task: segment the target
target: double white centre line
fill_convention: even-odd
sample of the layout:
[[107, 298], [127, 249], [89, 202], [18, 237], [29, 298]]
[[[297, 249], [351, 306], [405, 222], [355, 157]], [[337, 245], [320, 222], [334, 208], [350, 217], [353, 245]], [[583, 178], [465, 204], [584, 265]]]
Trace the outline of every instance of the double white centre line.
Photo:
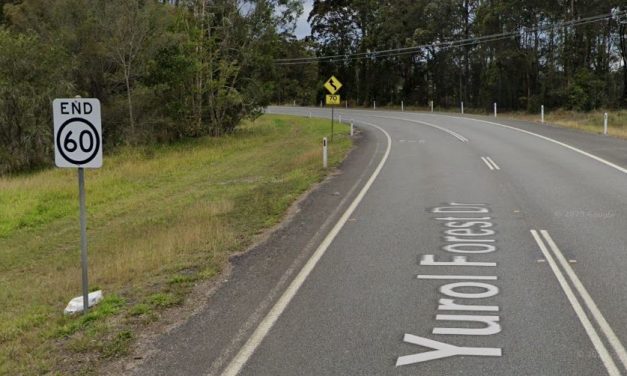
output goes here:
[[[581, 299], [585, 306], [590, 312], [594, 320], [599, 327], [619, 359], [626, 371], [627, 369], [627, 352], [618, 338], [610, 326], [562, 253], [546, 230], [535, 231], [531, 229], [531, 233], [545, 257], [580, 321], [599, 355], [610, 376], [619, 376], [621, 373], [607, 348], [601, 339], [599, 334], [593, 325], [582, 305], [579, 300]], [[561, 265], [580, 298], [578, 298], [568, 282], [559, 266]], [[555, 259], [549, 251], [549, 247], [555, 256]], [[555, 260], [559, 260], [559, 265]]]
[[486, 157], [481, 157], [481, 158], [486, 165], [487, 165], [490, 170], [500, 170], [500, 167], [488, 156]]

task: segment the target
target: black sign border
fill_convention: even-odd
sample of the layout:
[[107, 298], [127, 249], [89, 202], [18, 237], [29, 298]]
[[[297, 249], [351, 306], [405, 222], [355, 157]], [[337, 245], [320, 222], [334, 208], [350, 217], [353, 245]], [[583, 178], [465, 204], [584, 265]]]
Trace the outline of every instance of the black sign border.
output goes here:
[[[65, 160], [71, 163], [79, 166], [84, 165], [92, 161], [96, 157], [100, 150], [100, 135], [98, 131], [94, 125], [90, 122], [83, 118], [76, 117], [67, 120], [61, 125], [57, 133], [56, 138], [56, 145], [59, 152]], [[86, 159], [82, 161], [78, 161], [71, 158], [67, 156], [62, 145], [61, 139], [61, 135], [65, 127], [69, 124], [75, 122], [80, 122], [86, 124], [94, 132], [96, 141], [96, 146], [91, 156]]]

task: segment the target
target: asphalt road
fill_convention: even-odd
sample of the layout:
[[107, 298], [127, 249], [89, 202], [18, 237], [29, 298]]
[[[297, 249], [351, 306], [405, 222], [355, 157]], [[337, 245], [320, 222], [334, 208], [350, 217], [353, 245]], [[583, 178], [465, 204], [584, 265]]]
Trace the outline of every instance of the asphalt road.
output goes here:
[[[498, 119], [414, 113], [337, 110], [335, 115], [356, 122], [358, 146], [334, 177], [320, 186], [300, 206], [300, 211], [267, 241], [236, 261], [232, 276], [213, 294], [202, 313], [158, 339], [154, 352], [138, 363], [129, 365], [128, 373], [196, 375], [627, 375], [627, 356], [623, 343], [627, 341], [627, 169], [627, 141], [540, 125]], [[329, 117], [328, 109], [271, 107], [269, 112]]]

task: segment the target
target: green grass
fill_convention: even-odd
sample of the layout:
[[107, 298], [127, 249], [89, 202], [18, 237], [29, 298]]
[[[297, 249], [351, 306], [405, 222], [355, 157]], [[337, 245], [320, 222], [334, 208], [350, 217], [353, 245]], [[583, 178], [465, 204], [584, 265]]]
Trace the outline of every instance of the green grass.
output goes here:
[[[331, 131], [328, 121], [285, 116], [264, 116], [253, 123], [246, 123], [233, 135], [221, 138], [205, 138], [185, 141], [174, 145], [124, 149], [106, 158], [103, 169], [86, 171], [90, 278], [90, 285], [104, 289], [105, 299], [86, 316], [64, 317], [62, 311], [69, 300], [81, 293], [76, 171], [67, 169], [53, 169], [20, 176], [0, 178], [0, 342], [0, 374], [89, 374], [101, 362], [127, 353], [137, 329], [156, 321], [161, 310], [179, 305], [195, 283], [217, 276], [233, 252], [244, 250], [264, 230], [280, 221], [289, 205], [314, 183], [321, 180], [326, 173], [321, 167], [321, 139]], [[335, 142], [330, 145], [330, 165], [338, 165], [351, 146], [346, 125], [336, 125]], [[70, 361], [79, 358], [84, 360], [81, 364]]]

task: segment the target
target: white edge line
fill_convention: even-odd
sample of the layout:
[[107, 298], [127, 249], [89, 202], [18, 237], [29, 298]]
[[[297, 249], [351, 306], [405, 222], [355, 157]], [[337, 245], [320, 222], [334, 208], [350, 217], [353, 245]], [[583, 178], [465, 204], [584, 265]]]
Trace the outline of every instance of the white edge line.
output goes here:
[[569, 149], [583, 155], [593, 159], [597, 161], [615, 169], [623, 173], [627, 174], [627, 169], [617, 165], [602, 158], [557, 140], [535, 133], [525, 130], [503, 124], [484, 120], [471, 118], [467, 117], [459, 117], [447, 115], [435, 115], [437, 116], [448, 117], [458, 119], [468, 120], [486, 123], [499, 126], [534, 136], [556, 144]]
[[[468, 117], [462, 117], [449, 115], [428, 113], [424, 113], [425, 115], [442, 117], [446, 117], [463, 120], [475, 121], [502, 127], [537, 137], [561, 146], [580, 154], [593, 159], [623, 173], [627, 174], [627, 169], [620, 166], [600, 157], [570, 145], [546, 136], [541, 135], [536, 133], [500, 123]], [[359, 113], [359, 110], [353, 110], [351, 111]], [[380, 118], [386, 118], [381, 116], [380, 116]]]
[[481, 157], [481, 158], [485, 164], [489, 167], [490, 170], [494, 170], [493, 166], [491, 165], [485, 157]]
[[582, 283], [549, 234], [546, 230], [541, 230], [541, 233], [544, 237], [570, 279], [572, 283], [583, 299], [584, 302], [592, 314], [592, 315], [607, 338], [611, 346], [618, 356], [623, 366], [627, 371], [627, 352], [618, 338], [602, 314], [585, 287]]
[[388, 142], [386, 151], [379, 164], [362, 189], [335, 225], [327, 235], [269, 312], [260, 323], [251, 336], [237, 354], [231, 361], [222, 374], [224, 376], [233, 376], [237, 375], [252, 355], [284, 311], [335, 238], [364, 197], [382, 169], [390, 153], [392, 143], [390, 135], [380, 126], [370, 123], [362, 121], [362, 123], [376, 128], [384, 133]]
[[610, 376], [619, 376], [620, 373], [609, 352], [601, 340], [599, 336], [566, 280], [549, 251], [536, 230], [530, 230], [533, 237], [541, 250], [569, 301], [602, 361]]

